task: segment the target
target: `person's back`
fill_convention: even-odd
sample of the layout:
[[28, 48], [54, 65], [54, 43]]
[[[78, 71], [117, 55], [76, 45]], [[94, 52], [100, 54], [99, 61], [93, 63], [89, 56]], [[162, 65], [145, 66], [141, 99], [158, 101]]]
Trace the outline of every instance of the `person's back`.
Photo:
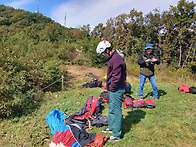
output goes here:
[[126, 78], [126, 64], [123, 58], [118, 54], [116, 50], [109, 56], [108, 60], [107, 77], [106, 85], [107, 89], [111, 91], [115, 91], [118, 88], [125, 88], [126, 86], [126, 82], [125, 84]]
[[107, 76], [106, 85], [107, 90], [110, 91], [109, 98], [109, 105], [108, 128], [102, 131], [102, 132], [107, 133], [112, 133], [112, 137], [111, 135], [109, 141], [120, 141], [121, 139], [122, 127], [121, 129], [122, 121], [122, 110], [121, 108], [123, 99], [124, 99], [123, 95], [125, 92], [126, 82], [125, 84], [126, 76], [126, 64], [125, 64], [122, 52], [121, 52], [117, 50], [112, 50], [111, 45], [108, 41], [104, 40], [99, 43], [96, 49], [97, 53], [104, 56], [104, 58], [108, 60]]

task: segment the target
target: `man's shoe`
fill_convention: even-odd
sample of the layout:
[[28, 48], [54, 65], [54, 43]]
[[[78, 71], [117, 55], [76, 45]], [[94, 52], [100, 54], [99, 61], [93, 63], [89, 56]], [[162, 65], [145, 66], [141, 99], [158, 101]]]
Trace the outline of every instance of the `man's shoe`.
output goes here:
[[110, 136], [111, 137], [107, 140], [110, 142], [113, 142], [120, 141], [122, 140], [118, 137]]
[[155, 101], [159, 101], [160, 102], [159, 98], [154, 98]]
[[108, 127], [107, 129], [101, 131], [104, 133], [112, 133], [112, 129], [111, 131]]
[[143, 97], [140, 97], [140, 100], [143, 100]]

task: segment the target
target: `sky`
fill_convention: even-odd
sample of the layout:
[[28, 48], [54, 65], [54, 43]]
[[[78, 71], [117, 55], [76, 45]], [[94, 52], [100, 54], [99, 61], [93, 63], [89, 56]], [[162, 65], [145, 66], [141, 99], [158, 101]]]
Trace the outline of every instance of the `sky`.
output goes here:
[[[33, 12], [37, 11], [37, 7], [39, 4], [39, 13], [41, 13], [45, 16], [49, 17], [56, 22], [57, 22], [68, 27], [76, 28], [81, 27], [84, 25], [90, 24], [90, 27], [93, 28], [100, 23], [106, 25], [106, 21], [123, 13], [127, 14], [133, 9], [139, 12], [142, 11], [144, 15], [154, 11], [154, 9], [157, 8], [161, 11], [159, 12], [168, 11], [171, 6], [177, 6], [179, 0], [0, 0], [0, 4], [18, 9], [22, 9], [26, 11]], [[65, 15], [66, 17], [66, 24], [65, 21]]]

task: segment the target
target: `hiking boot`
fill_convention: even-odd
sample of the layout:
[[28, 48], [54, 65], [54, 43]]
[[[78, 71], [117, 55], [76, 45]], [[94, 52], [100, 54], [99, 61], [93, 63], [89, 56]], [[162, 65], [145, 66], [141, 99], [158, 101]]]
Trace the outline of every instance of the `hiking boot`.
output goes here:
[[110, 142], [113, 142], [120, 141], [122, 140], [118, 137], [110, 136], [111, 137], [107, 140]]
[[143, 97], [140, 97], [140, 100], [143, 100]]
[[108, 127], [107, 129], [101, 131], [104, 133], [112, 133], [112, 129], [111, 131]]

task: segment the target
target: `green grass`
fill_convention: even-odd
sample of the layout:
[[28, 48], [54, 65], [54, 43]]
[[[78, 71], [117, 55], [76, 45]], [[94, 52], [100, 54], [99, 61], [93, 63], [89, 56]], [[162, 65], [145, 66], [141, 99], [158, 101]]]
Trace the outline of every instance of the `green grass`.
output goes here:
[[[104, 146], [109, 147], [149, 147], [161, 146], [170, 147], [176, 146], [191, 147], [196, 146], [196, 106], [196, 95], [188, 93], [181, 93], [176, 89], [181, 85], [177, 84], [169, 84], [165, 83], [163, 84], [157, 83], [161, 102], [155, 102], [156, 108], [154, 109], [133, 109], [133, 111], [129, 108], [126, 109], [122, 108], [124, 118], [122, 125], [123, 132], [122, 133], [123, 137], [122, 141], [113, 143], [107, 142]], [[44, 101], [40, 102], [40, 107], [34, 111], [27, 115], [23, 115], [22, 117], [17, 117], [10, 119], [0, 120], [0, 147], [33, 146], [48, 146], [53, 136], [50, 134], [50, 129], [46, 123], [45, 118], [51, 110], [56, 109], [64, 111], [67, 115], [71, 115], [81, 108], [91, 94], [97, 98], [103, 90], [99, 88], [89, 88], [87, 89], [72, 89], [65, 91], [53, 93], [47, 93], [45, 96]], [[152, 86], [147, 82], [144, 88], [144, 96], [147, 96], [146, 99], [152, 99]], [[132, 89], [130, 93], [133, 97], [138, 98], [138, 85], [132, 85]], [[101, 130], [107, 128], [106, 126], [100, 128], [92, 127], [94, 128], [88, 132], [98, 133], [102, 134]], [[108, 115], [108, 105], [104, 103], [102, 110], [102, 115]], [[110, 134], [103, 134], [109, 138]]]

